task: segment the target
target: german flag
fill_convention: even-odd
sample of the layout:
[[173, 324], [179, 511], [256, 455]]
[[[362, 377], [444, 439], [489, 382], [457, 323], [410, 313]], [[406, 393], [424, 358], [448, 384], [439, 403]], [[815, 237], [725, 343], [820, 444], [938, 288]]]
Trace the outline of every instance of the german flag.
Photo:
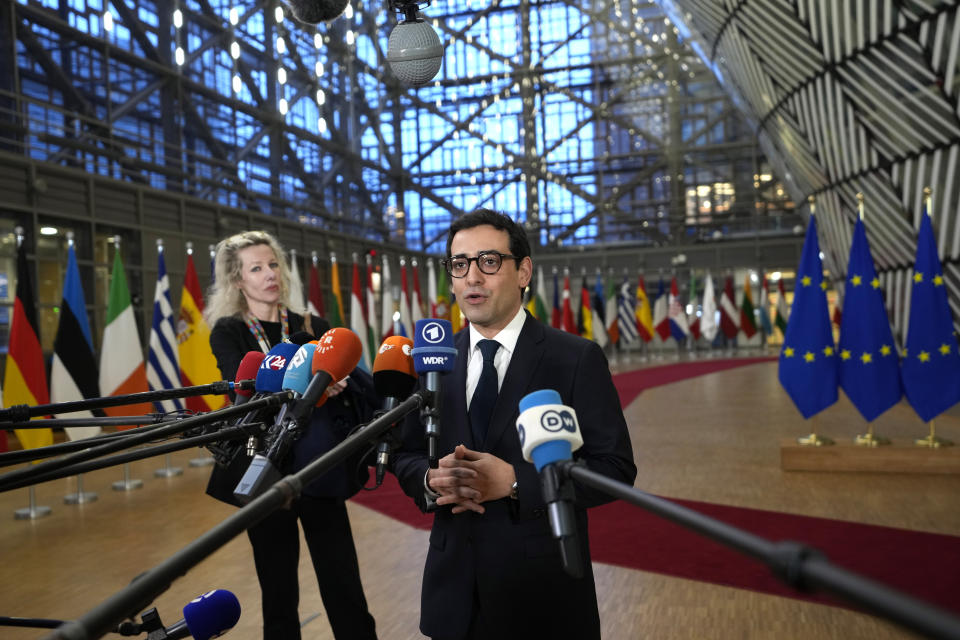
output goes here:
[[[49, 403], [48, 389], [43, 354], [38, 336], [35, 299], [27, 265], [25, 248], [21, 245], [17, 250], [17, 286], [9, 338], [9, 348], [4, 379], [4, 400], [8, 406], [23, 404], [34, 406]], [[52, 429], [16, 429], [16, 435], [25, 449], [51, 445], [53, 441]]]

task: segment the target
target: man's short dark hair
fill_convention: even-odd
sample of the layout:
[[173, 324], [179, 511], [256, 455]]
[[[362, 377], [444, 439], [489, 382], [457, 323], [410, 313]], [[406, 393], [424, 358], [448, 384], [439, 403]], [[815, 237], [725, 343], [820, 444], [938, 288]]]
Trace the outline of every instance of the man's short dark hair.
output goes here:
[[511, 254], [520, 260], [530, 255], [530, 245], [524, 227], [503, 214], [489, 209], [478, 209], [457, 219], [450, 225], [446, 247], [446, 257], [450, 256], [452, 240], [457, 232], [482, 225], [489, 225], [499, 230], [506, 231], [509, 237], [509, 249]]

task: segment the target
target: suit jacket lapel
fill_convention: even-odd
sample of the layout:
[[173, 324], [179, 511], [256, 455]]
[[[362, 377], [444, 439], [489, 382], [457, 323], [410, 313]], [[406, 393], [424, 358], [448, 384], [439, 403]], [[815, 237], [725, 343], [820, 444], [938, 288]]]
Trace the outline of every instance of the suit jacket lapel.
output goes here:
[[449, 392], [443, 392], [443, 401], [449, 404], [442, 407], [442, 413], [451, 417], [441, 423], [441, 429], [455, 431], [449, 436], [451, 444], [450, 451], [458, 444], [463, 443], [468, 445], [471, 449], [475, 448], [467, 414], [466, 395], [466, 383], [467, 359], [470, 341], [468, 330], [462, 330], [455, 335], [455, 345], [458, 351], [456, 364], [454, 370], [443, 383], [445, 389], [449, 386]]
[[529, 392], [528, 387], [543, 353], [545, 332], [541, 324], [528, 313], [519, 337], [506, 374], [502, 383], [482, 450], [488, 452], [493, 450], [508, 428], [514, 429], [520, 399]]

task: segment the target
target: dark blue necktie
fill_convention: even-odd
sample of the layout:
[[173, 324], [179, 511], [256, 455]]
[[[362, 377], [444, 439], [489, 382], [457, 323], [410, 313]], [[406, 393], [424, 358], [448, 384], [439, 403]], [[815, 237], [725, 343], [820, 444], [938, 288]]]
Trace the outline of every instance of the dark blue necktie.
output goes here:
[[483, 444], [491, 417], [498, 395], [498, 374], [494, 362], [495, 354], [501, 345], [497, 341], [485, 339], [477, 343], [482, 355], [483, 361], [481, 374], [470, 405], [469, 416], [475, 447], [480, 448]]

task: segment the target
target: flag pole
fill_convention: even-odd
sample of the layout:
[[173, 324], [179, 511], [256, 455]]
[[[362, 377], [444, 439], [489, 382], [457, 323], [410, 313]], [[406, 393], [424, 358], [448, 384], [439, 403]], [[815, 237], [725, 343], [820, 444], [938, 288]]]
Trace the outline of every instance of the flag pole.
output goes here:
[[[63, 500], [64, 504], [74, 505], [75, 504], [83, 504], [95, 502], [98, 498], [97, 492], [84, 492], [83, 473], [78, 473], [76, 477], [77, 481], [77, 491], [64, 496]], [[68, 246], [75, 246], [74, 232], [69, 230], [67, 233]], [[120, 235], [114, 235], [114, 240], [117, 252], [119, 251]]]
[[[154, 476], [160, 478], [168, 478], [180, 475], [183, 473], [183, 469], [172, 465], [171, 455], [169, 453], [164, 455], [164, 465], [162, 468], [154, 470]], [[186, 241], [186, 251], [188, 256], [191, 256], [193, 252], [193, 243], [190, 241]], [[191, 464], [191, 466], [201, 466], [199, 465], [195, 465]]]
[[[128, 491], [143, 488], [143, 480], [138, 478], [131, 478], [130, 469], [130, 462], [125, 462], [122, 467], [123, 476], [121, 480], [113, 482], [111, 486], [114, 491]], [[163, 238], [157, 238], [156, 243], [158, 255], [163, 253]]]
[[[862, 435], [857, 435], [854, 440], [855, 444], [860, 446], [875, 447], [883, 445], [888, 445], [892, 442], [889, 439], [875, 435], [872, 422], [868, 422], [868, 426], [867, 433]], [[860, 220], [864, 221], [864, 195], [861, 191], [856, 194], [858, 205], [858, 215]]]
[[[37, 505], [36, 497], [35, 486], [29, 486], [29, 506], [15, 510], [14, 515], [15, 519], [38, 519], [50, 515], [52, 511], [50, 506]], [[19, 251], [22, 245], [24, 238], [24, 229], [20, 226], [16, 226], [14, 230], [16, 250]]]
[[922, 446], [932, 448], [937, 448], [951, 446], [954, 444], [953, 442], [936, 436], [934, 420], [930, 420], [928, 424], [929, 426], [929, 434], [927, 437], [918, 439], [914, 442], [918, 446]]
[[[915, 445], [931, 448], [937, 448], [954, 445], [952, 441], [937, 437], [935, 429], [935, 423], [933, 419], [928, 422], [929, 430], [929, 434], [924, 438], [915, 439]], [[932, 223], [932, 214], [931, 199], [932, 191], [928, 185], [923, 190], [924, 207], [927, 214], [930, 218]]]
[[811, 417], [810, 421], [811, 427], [811, 432], [809, 436], [801, 437], [797, 439], [798, 444], [806, 446], [828, 446], [836, 444], [832, 439], [817, 434], [819, 423], [819, 414], [818, 414]]

